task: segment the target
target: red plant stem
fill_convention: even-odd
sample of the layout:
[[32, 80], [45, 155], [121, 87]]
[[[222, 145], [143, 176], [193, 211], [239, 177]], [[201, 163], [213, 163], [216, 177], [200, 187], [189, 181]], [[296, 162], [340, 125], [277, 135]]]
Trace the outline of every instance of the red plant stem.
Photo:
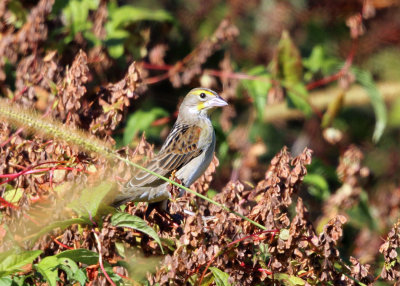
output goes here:
[[5, 141], [0, 144], [0, 147], [3, 147], [11, 141], [13, 137], [17, 135], [23, 131], [25, 129], [22, 127], [20, 128]]
[[[16, 210], [20, 208], [19, 207], [9, 202], [1, 197], [0, 198], [0, 205], [6, 206]], [[38, 226], [40, 225], [39, 222], [38, 222], [34, 219], [28, 215], [24, 213], [23, 216], [34, 223], [34, 224]]]
[[276, 229], [274, 230], [267, 230], [261, 231], [257, 233], [246, 236], [236, 240], [228, 244], [224, 247], [217, 253], [213, 255], [213, 256], [207, 264], [199, 280], [198, 285], [201, 285], [203, 279], [208, 269], [217, 256], [218, 256], [224, 252], [225, 250], [233, 245], [238, 243], [246, 239], [251, 238], [259, 238], [260, 233], [261, 234], [268, 233], [273, 233], [273, 237], [276, 236], [274, 235], [280, 231]]
[[[339, 72], [333, 75], [324, 78], [314, 82], [310, 83], [306, 86], [308, 91], [335, 81], [345, 74], [352, 64], [357, 47], [357, 42], [355, 39], [352, 43], [352, 47], [344, 65]], [[218, 70], [209, 69], [205, 69], [202, 74], [212, 75], [221, 78], [226, 78], [244, 80], [254, 80], [272, 82], [276, 82], [275, 80], [261, 76], [257, 76], [249, 75], [245, 73], [237, 72], [229, 72]], [[156, 83], [160, 81], [164, 80], [168, 78], [172, 69], [175, 68], [174, 72], [179, 72], [181, 65], [177, 69], [177, 64], [173, 66], [174, 65], [157, 65], [144, 62], [139, 63], [143, 68], [153, 70], [161, 70], [169, 72], [149, 78], [144, 80], [145, 83], [150, 84]]]
[[274, 274], [270, 271], [266, 269], [260, 268], [256, 269], [260, 272], [264, 272], [269, 275], [270, 275]]
[[70, 250], [73, 250], [74, 248], [68, 246], [62, 243], [55, 238], [53, 238], [53, 240], [56, 244], [60, 245], [60, 246]]
[[[115, 273], [120, 276], [120, 277], [129, 281], [133, 283], [136, 281], [131, 278], [121, 274], [114, 272]], [[135, 285], [134, 283], [133, 285]]]
[[[86, 173], [90, 173], [90, 172], [83, 169], [70, 167], [58, 166], [51, 167], [38, 169], [32, 169], [39, 166], [47, 164], [55, 164], [66, 163], [66, 161], [52, 161], [48, 162], [44, 162], [28, 167], [18, 166], [18, 167], [23, 169], [23, 170], [17, 173], [0, 175], [0, 178], [7, 178], [9, 179], [3, 182], [0, 182], [0, 185], [5, 184], [17, 178], [22, 175], [29, 174], [33, 174], [48, 171], [50, 171], [50, 185], [52, 182], [52, 173], [56, 170], [70, 170], [68, 171], [76, 170], [80, 172], [85, 171]], [[18, 209], [18, 206], [15, 205], [0, 197], [0, 205], [6, 206], [14, 209]], [[28, 218], [32, 220], [32, 219], [28, 217]]]
[[1, 197], [0, 198], [0, 203], [1, 205], [9, 207], [14, 209], [18, 209], [18, 207], [11, 203]]
[[349, 68], [351, 67], [357, 47], [358, 42], [356, 41], [358, 40], [353, 40], [351, 49], [349, 54], [343, 67], [335, 74], [321, 79], [314, 82], [310, 83], [306, 86], [307, 90], [311, 90], [335, 81], [339, 79], [345, 74], [346, 74]]
[[109, 276], [104, 267], [103, 262], [101, 251], [102, 251], [102, 247], [98, 236], [95, 230], [93, 230], [93, 233], [95, 237], [97, 243], [99, 255], [99, 264], [101, 269], [107, 280], [112, 286], [116, 286], [116, 285], [112, 279]]
[[308, 271], [298, 275], [299, 278], [300, 276], [300, 278], [305, 276], [313, 272], [314, 271], [310, 270]]
[[374, 282], [375, 282], [380, 278], [381, 274], [381, 272], [375, 279], [374, 277]]
[[169, 73], [166, 73], [156, 76], [148, 78], [145, 78], [143, 81], [144, 84], [153, 84], [164, 80], [168, 78], [169, 78]]
[[45, 168], [30, 170], [24, 170], [20, 172], [12, 174], [10, 174], [0, 175], [0, 178], [9, 178], [9, 179], [3, 182], [0, 182], [0, 185], [7, 183], [22, 175], [39, 173], [44, 172], [58, 170], [68, 170], [70, 171], [75, 170], [80, 171], [84, 171], [83, 169], [68, 167], [63, 167], [59, 166], [61, 167], [53, 167]]

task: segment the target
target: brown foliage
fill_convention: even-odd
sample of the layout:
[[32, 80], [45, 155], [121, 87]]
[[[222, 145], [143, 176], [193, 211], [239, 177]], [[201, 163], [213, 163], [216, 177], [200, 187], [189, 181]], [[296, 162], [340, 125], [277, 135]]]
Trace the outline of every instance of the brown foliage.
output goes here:
[[[180, 225], [171, 224], [171, 220], [155, 212], [145, 218], [146, 204], [129, 203], [124, 211], [144, 218], [157, 230], [163, 239], [166, 253], [154, 274], [147, 274], [151, 284], [183, 285], [189, 281], [196, 283], [211, 277], [210, 267], [216, 267], [228, 274], [230, 282], [242, 285], [267, 284], [284, 284], [279, 275], [284, 274], [307, 281], [307, 285], [328, 282], [338, 285], [357, 285], [357, 280], [370, 286], [374, 281], [371, 266], [351, 256], [349, 266], [341, 258], [340, 242], [347, 219], [342, 213], [359, 202], [364, 178], [369, 175], [369, 170], [363, 166], [363, 152], [353, 144], [341, 155], [337, 171], [342, 185], [323, 206], [326, 221], [317, 234], [307, 203], [298, 195], [311, 160], [312, 151], [307, 148], [294, 158], [285, 146], [273, 159], [267, 171], [257, 161], [266, 148], [263, 142], [249, 143], [248, 125], [235, 128], [228, 139], [231, 150], [239, 151], [243, 157], [239, 167], [234, 166], [231, 179], [213, 199], [234, 211], [255, 221], [268, 230], [263, 231], [234, 214], [188, 193], [181, 197], [173, 197], [169, 209], [171, 215], [179, 215], [184, 218]], [[42, 44], [48, 37], [47, 16], [51, 11], [54, 0], [41, 0], [32, 8], [24, 25], [17, 31], [5, 21], [10, 15], [6, 8], [7, 1], [0, 2], [0, 82], [6, 79], [4, 58], [16, 66], [16, 75], [14, 101], [24, 106], [31, 107], [71, 125], [75, 125], [106, 141], [113, 142], [112, 136], [133, 102], [145, 88], [146, 74], [133, 62], [124, 76], [114, 83], [109, 83], [103, 74], [113, 63], [104, 48], [99, 46], [83, 51], [83, 38], [77, 35], [78, 51], [69, 66], [61, 64], [63, 55], [45, 51]], [[77, 147], [58, 140], [50, 140], [37, 136], [29, 137], [20, 132], [12, 132], [8, 123], [0, 122], [0, 174], [16, 174], [7, 184], [12, 188], [22, 191], [22, 197], [12, 204], [1, 204], [0, 251], [9, 249], [16, 243], [25, 248], [44, 250], [42, 258], [72, 248], [84, 248], [99, 252], [94, 235], [94, 227], [86, 226], [81, 229], [74, 225], [62, 231], [58, 230], [42, 237], [32, 246], [21, 239], [57, 219], [75, 216], [66, 206], [81, 190], [77, 186], [95, 186], [107, 177], [123, 183], [131, 176], [132, 170], [120, 161], [110, 162], [97, 155], [82, 153]], [[240, 30], [229, 20], [223, 20], [212, 36], [204, 40], [187, 56], [170, 69], [167, 75], [175, 88], [190, 83], [200, 74], [212, 87], [216, 82], [212, 74], [203, 70], [203, 65], [215, 51], [238, 36]], [[103, 226], [98, 230], [102, 257], [110, 263], [122, 259], [115, 244], [121, 241], [137, 255], [161, 256], [161, 249], [147, 235], [111, 226], [110, 216], [103, 216]], [[397, 250], [400, 246], [400, 222], [396, 222], [379, 250], [385, 261], [380, 277], [392, 281], [400, 280], [400, 267]], [[224, 87], [223, 97], [235, 100], [239, 80], [226, 76], [235, 72], [228, 52], [219, 64], [224, 73], [218, 75]], [[275, 12], [267, 15], [271, 23], [265, 30], [266, 35], [280, 35], [282, 23], [290, 22], [291, 4], [277, 3]], [[136, 149], [124, 148], [117, 152], [137, 163], [143, 163], [154, 155], [153, 147], [143, 136]], [[92, 31], [97, 38], [106, 39], [107, 4], [103, 0], [101, 6], [90, 16], [94, 19]], [[191, 188], [206, 195], [220, 162], [215, 155], [205, 174]], [[380, 210], [382, 214], [397, 217], [400, 192], [395, 188], [384, 201], [391, 201], [386, 209]], [[152, 64], [165, 65], [164, 58], [169, 46], [157, 43], [148, 55]], [[223, 110], [220, 120], [223, 132], [231, 131], [236, 111], [233, 107]], [[357, 39], [365, 32], [360, 14], [349, 18], [352, 37]], [[99, 267], [95, 265], [87, 270], [92, 285], [107, 283], [99, 273]], [[364, 1], [363, 18], [374, 15], [377, 1]], [[267, 95], [270, 102], [282, 100], [283, 92], [278, 85]], [[254, 179], [263, 175], [263, 179], [257, 182], [256, 187], [238, 180], [238, 178]], [[233, 3], [232, 15], [248, 8], [241, 6]], [[96, 77], [105, 84], [91, 88], [89, 84]], [[369, 233], [363, 232], [357, 238], [360, 244], [368, 239]], [[341, 80], [347, 84], [355, 79], [348, 75]], [[127, 272], [120, 267], [114, 271], [126, 276]], [[6, 234], [14, 236], [15, 241], [7, 240]], [[40, 166], [46, 170], [33, 173]], [[250, 0], [249, 7], [253, 7], [255, 2]], [[271, 53], [266, 45], [264, 53]], [[2, 186], [2, 195], [8, 190]], [[259, 46], [264, 49], [262, 41]]]

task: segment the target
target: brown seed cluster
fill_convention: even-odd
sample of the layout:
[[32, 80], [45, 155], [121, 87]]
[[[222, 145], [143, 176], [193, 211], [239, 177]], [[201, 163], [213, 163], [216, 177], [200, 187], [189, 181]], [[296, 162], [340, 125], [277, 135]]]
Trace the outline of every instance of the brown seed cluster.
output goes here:
[[231, 41], [238, 36], [239, 32], [238, 28], [232, 23], [228, 20], [223, 20], [215, 31], [213, 35], [209, 38], [205, 40], [183, 60], [177, 64], [175, 66], [170, 72], [170, 80], [174, 87], [179, 87], [185, 84], [189, 84], [195, 76], [200, 74], [202, 70], [202, 66], [206, 61], [224, 42]]
[[390, 281], [399, 281], [400, 277], [400, 264], [398, 260], [399, 255], [398, 250], [400, 246], [400, 219], [393, 227], [390, 231], [385, 241], [381, 246], [379, 250], [384, 256], [385, 263], [381, 273], [382, 278], [388, 279]]
[[[179, 217], [182, 223], [178, 224], [154, 211], [146, 218], [147, 203], [128, 203], [125, 211], [143, 218], [156, 230], [163, 241], [165, 256], [154, 241], [145, 234], [110, 225], [110, 216], [102, 216], [102, 225], [83, 226], [73, 225], [63, 230], [57, 229], [41, 236], [33, 245], [23, 239], [56, 220], [77, 216], [68, 206], [69, 202], [79, 196], [83, 186], [92, 188], [109, 176], [119, 183], [125, 182], [135, 171], [118, 161], [110, 162], [97, 155], [83, 153], [78, 147], [60, 140], [17, 132], [6, 122], [0, 122], [0, 175], [16, 175], [1, 187], [0, 191], [12, 204], [1, 204], [0, 251], [8, 250], [17, 243], [22, 248], [43, 250], [43, 257], [56, 254], [71, 248], [84, 248], [100, 253], [109, 264], [123, 259], [120, 251], [121, 243], [132, 257], [159, 257], [161, 262], [152, 262], [158, 268], [147, 276], [151, 284], [178, 285], [207, 283], [213, 277], [209, 267], [215, 267], [229, 275], [229, 282], [239, 285], [285, 285], [293, 279], [304, 285], [323, 283], [337, 285], [373, 285], [373, 268], [363, 260], [351, 257], [348, 264], [342, 258], [346, 253], [339, 248], [347, 219], [343, 212], [359, 203], [364, 181], [369, 175], [369, 171], [363, 164], [363, 153], [359, 147], [349, 145], [341, 155], [337, 172], [342, 185], [323, 206], [325, 220], [316, 231], [309, 201], [298, 196], [311, 161], [312, 151], [306, 148], [300, 155], [293, 157], [285, 146], [273, 159], [265, 173], [266, 164], [258, 163], [258, 158], [265, 153], [266, 147], [263, 142], [249, 143], [248, 125], [239, 123], [237, 129], [231, 120], [237, 115], [234, 107], [223, 109], [220, 121], [224, 133], [230, 132], [227, 141], [231, 150], [238, 151], [243, 157], [233, 167], [231, 180], [218, 190], [213, 199], [231, 210], [255, 221], [268, 230], [264, 231], [222, 208], [188, 193], [181, 198], [174, 196], [168, 206], [172, 219]], [[77, 34], [71, 49], [62, 54], [45, 49], [51, 27], [57, 23], [48, 20], [54, 0], [40, 0], [30, 11], [25, 23], [17, 30], [7, 21], [13, 16], [7, 9], [8, 1], [0, 1], [0, 83], [6, 80], [6, 60], [15, 67], [15, 91], [6, 84], [1, 86], [2, 92], [18, 104], [38, 110], [44, 118], [50, 115], [65, 123], [65, 128], [76, 126], [112, 144], [112, 137], [134, 101], [142, 93], [147, 74], [139, 69], [141, 64], [131, 63], [125, 74], [114, 75], [115, 79], [109, 80], [105, 74], [115, 64], [103, 46], [88, 48], [83, 35]], [[177, 87], [194, 82], [202, 73], [205, 86], [217, 87], [215, 75], [203, 70], [203, 65], [215, 51], [238, 36], [239, 30], [230, 20], [223, 20], [213, 34], [173, 67], [168, 73], [171, 83]], [[397, 282], [400, 278], [398, 251], [400, 244], [400, 222], [396, 222], [384, 242], [374, 240], [371, 249], [363, 250], [370, 254], [379, 250], [384, 258], [381, 278]], [[235, 72], [228, 52], [220, 64], [223, 75], [218, 75], [224, 88], [222, 97], [235, 101], [239, 80], [227, 76]], [[143, 136], [136, 149], [124, 148], [118, 151], [120, 155], [142, 164], [154, 155], [153, 147]], [[107, 1], [101, 1], [100, 7], [89, 15], [93, 23], [92, 32], [100, 40], [106, 39]], [[191, 188], [206, 196], [215, 177], [219, 161], [216, 155], [204, 174]], [[379, 209], [380, 214], [397, 220], [400, 197], [398, 188], [394, 188], [379, 204], [389, 203], [385, 209]], [[282, 23], [289, 21], [289, 3], [277, 3], [273, 15], [279, 24], [268, 25], [269, 34], [280, 35]], [[168, 46], [157, 43], [148, 55], [152, 64], [163, 65]], [[106, 285], [107, 281], [96, 264], [85, 269], [91, 285]], [[348, 23], [355, 38], [364, 32], [360, 18], [352, 17]], [[277, 84], [269, 93], [268, 100], [274, 102], [283, 100], [283, 92]], [[364, 230], [356, 237], [358, 245], [366, 245], [370, 232]], [[122, 266], [115, 266], [113, 272], [126, 276], [131, 275]], [[365, 15], [373, 13], [372, 1], [365, 1]], [[233, 2], [232, 14], [239, 13], [240, 1]], [[346, 86], [354, 80], [350, 74], [341, 79]], [[60, 285], [66, 280], [65, 273], [59, 270]], [[266, 43], [258, 42], [259, 47], [269, 53]], [[244, 178], [257, 182], [254, 186], [237, 178]], [[97, 230], [101, 246], [99, 250], [94, 234]], [[178, 188], [170, 187], [173, 193], [179, 192]], [[250, 1], [246, 7], [254, 7], [254, 3]], [[11, 235], [15, 240], [7, 239]]]

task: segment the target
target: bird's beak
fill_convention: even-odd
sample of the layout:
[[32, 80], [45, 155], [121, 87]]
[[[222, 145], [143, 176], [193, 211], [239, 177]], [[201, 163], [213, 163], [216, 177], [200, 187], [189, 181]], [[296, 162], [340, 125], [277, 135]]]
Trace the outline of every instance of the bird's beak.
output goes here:
[[206, 106], [210, 108], [215, 107], [222, 107], [228, 105], [228, 103], [223, 99], [219, 96], [217, 96], [211, 99], [206, 102], [205, 103]]

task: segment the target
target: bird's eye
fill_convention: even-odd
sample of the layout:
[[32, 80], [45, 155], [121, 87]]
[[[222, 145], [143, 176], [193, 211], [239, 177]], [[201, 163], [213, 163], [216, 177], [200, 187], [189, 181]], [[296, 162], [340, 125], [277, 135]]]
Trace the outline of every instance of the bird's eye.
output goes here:
[[201, 99], [205, 99], [206, 98], [206, 94], [205, 93], [201, 93], [200, 96]]

